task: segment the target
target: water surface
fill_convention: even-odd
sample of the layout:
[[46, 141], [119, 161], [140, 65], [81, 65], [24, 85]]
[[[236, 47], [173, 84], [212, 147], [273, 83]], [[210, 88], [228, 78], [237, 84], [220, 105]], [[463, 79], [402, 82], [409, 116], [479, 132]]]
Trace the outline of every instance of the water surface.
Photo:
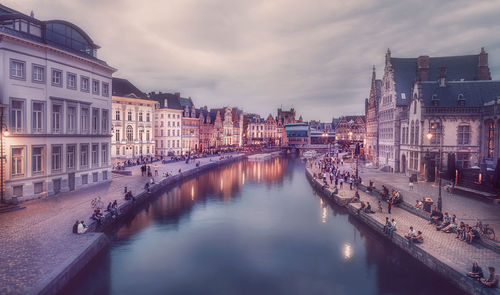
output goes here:
[[265, 162], [240, 162], [209, 172], [187, 181], [158, 197], [112, 235], [112, 245], [89, 264], [61, 293], [74, 294], [368, 294], [462, 294], [462, 292], [375, 233], [369, 228], [349, 216], [344, 209], [328, 203], [315, 194], [305, 177], [303, 163], [293, 159], [278, 158]]

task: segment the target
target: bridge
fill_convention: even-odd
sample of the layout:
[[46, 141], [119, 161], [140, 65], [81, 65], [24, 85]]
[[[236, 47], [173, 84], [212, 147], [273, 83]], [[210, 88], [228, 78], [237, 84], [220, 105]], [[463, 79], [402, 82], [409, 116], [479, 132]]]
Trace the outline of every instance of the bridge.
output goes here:
[[295, 153], [299, 152], [301, 155], [306, 151], [310, 150], [314, 150], [320, 152], [325, 152], [323, 153], [330, 152], [328, 151], [332, 152], [336, 149], [334, 144], [311, 144], [307, 145], [291, 145], [283, 146], [280, 148], [288, 153]]

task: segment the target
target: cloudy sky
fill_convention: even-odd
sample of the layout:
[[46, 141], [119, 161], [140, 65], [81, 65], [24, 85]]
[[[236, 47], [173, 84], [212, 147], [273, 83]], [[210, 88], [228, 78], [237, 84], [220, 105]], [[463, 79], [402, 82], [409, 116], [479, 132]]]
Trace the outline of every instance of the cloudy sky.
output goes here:
[[28, 14], [33, 9], [36, 18], [43, 20], [62, 19], [75, 23], [88, 33], [101, 48], [97, 55], [117, 69], [115, 76], [129, 79], [143, 91], [181, 92], [181, 96], [192, 97], [197, 106], [241, 106], [246, 111], [265, 115], [276, 112], [276, 107], [295, 107], [305, 120], [316, 119], [329, 122], [333, 116], [364, 113], [364, 98], [368, 97], [372, 66], [376, 65], [378, 77], [382, 76], [385, 51], [390, 47], [393, 57], [440, 56], [447, 55], [478, 54], [482, 45], [487, 49], [493, 78], [500, 79], [500, 1], [407, 1], [261, 0], [49, 0], [6, 0], [2, 4]]

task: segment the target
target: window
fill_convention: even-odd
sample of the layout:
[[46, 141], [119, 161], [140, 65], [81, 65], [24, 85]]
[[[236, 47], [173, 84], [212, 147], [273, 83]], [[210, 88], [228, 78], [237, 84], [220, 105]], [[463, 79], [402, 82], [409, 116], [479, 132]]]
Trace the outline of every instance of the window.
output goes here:
[[431, 101], [433, 106], [439, 106], [439, 100], [436, 94], [433, 94], [432, 97], [432, 101]]
[[102, 174], [102, 178], [103, 180], [107, 180], [108, 178], [107, 171], [103, 171]]
[[80, 147], [80, 168], [88, 168], [89, 162], [89, 156], [88, 151], [89, 147], [88, 144], [82, 144]]
[[133, 127], [130, 125], [128, 125], [126, 129], [126, 133], [127, 141], [133, 141]]
[[410, 145], [413, 145], [414, 143], [414, 121], [411, 122], [410, 137]]
[[146, 113], [146, 122], [150, 122], [150, 113], [148, 113], [150, 112]]
[[149, 142], [150, 140], [150, 131], [148, 130], [146, 130], [146, 141]]
[[92, 80], [92, 93], [98, 95], [99, 95], [100, 82], [97, 80]]
[[487, 158], [492, 158], [494, 157], [495, 147], [495, 125], [494, 121], [490, 121], [488, 122], [487, 135]]
[[459, 94], [458, 97], [458, 105], [461, 106], [465, 106], [465, 104], [466, 102], [464, 97], [463, 94]]
[[43, 158], [44, 148], [42, 147], [32, 147], [32, 171], [33, 175], [39, 174], [43, 173], [44, 169], [43, 168], [43, 163], [44, 159]]
[[77, 84], [76, 80], [77, 78], [76, 74], [67, 72], [67, 88], [70, 89], [75, 89], [77, 88]]
[[108, 83], [104, 83], [103, 81], [102, 86], [102, 96], [107, 97], [109, 96], [109, 85]]
[[93, 178], [93, 182], [98, 182], [98, 172], [95, 172], [92, 174]]
[[108, 110], [102, 110], [102, 130], [101, 130], [103, 134], [109, 134], [109, 125]]
[[[160, 132], [160, 136], [163, 137], [164, 136], [164, 132], [163, 131], [165, 130], [161, 129]], [[168, 136], [170, 136], [170, 133], [168, 133]], [[170, 131], [169, 129], [168, 131]]]
[[415, 124], [415, 145], [418, 145], [419, 143], [419, 129], [418, 120]]
[[35, 194], [39, 194], [43, 192], [44, 188], [44, 182], [42, 181], [43, 182], [38, 182], [34, 183], [34, 192]]
[[33, 102], [32, 121], [33, 133], [42, 133], [44, 127], [43, 122], [43, 118], [44, 104], [40, 102]]
[[75, 133], [76, 131], [76, 106], [68, 106], [67, 109], [67, 132], [70, 133]]
[[81, 133], [86, 134], [88, 134], [89, 130], [89, 108], [86, 107], [81, 109]]
[[33, 64], [32, 67], [32, 82], [39, 83], [44, 83], [45, 81], [45, 67], [44, 67], [40, 65]]
[[120, 120], [120, 112], [121, 111], [117, 110], [115, 112], [115, 120]]
[[92, 133], [95, 134], [99, 133], [99, 109], [95, 108], [92, 108]]
[[132, 121], [132, 111], [129, 110], [127, 114], [127, 119], [128, 121]]
[[434, 144], [440, 144], [440, 123], [431, 123], [430, 129], [430, 133], [432, 134], [431, 142], [429, 143]]
[[139, 131], [139, 140], [142, 142], [144, 139], [144, 131], [145, 130], [141, 129]]
[[103, 166], [104, 166], [108, 164], [108, 145], [106, 144], [102, 144], [101, 147], [101, 155], [102, 153], [101, 160]]
[[75, 169], [75, 160], [76, 146], [72, 145], [68, 145], [67, 148], [67, 168], [70, 169]]
[[21, 133], [23, 130], [23, 126], [24, 122], [23, 118], [24, 110], [24, 102], [19, 100], [12, 100], [11, 103], [11, 109], [10, 128], [11, 132], [16, 133]]
[[16, 79], [25, 80], [26, 76], [25, 62], [23, 61], [11, 59], [10, 62], [10, 77], [14, 79]]
[[118, 142], [120, 141], [120, 130], [118, 129], [116, 130], [115, 131], [115, 141]]
[[416, 94], [415, 95], [415, 100], [413, 104], [414, 106], [414, 112], [412, 113], [416, 114], [417, 112], [417, 107]]
[[55, 133], [59, 133], [61, 132], [62, 122], [62, 105], [57, 104], [53, 104], [52, 107], [52, 132]]
[[62, 77], [62, 71], [57, 69], [52, 69], [52, 80], [51, 78], [52, 84], [53, 86], [62, 87], [62, 82], [63, 84]]
[[62, 162], [62, 147], [60, 146], [52, 146], [52, 171], [60, 171], [62, 167], [61, 168]]
[[138, 118], [139, 122], [142, 122], [143, 120], [143, 113], [141, 112], [139, 112]]
[[23, 185], [16, 185], [18, 186], [13, 186], [13, 196], [16, 197], [22, 197], [23, 195]]
[[466, 125], [462, 126], [459, 126], [458, 129], [458, 145], [466, 145], [470, 144], [470, 126]]
[[469, 153], [457, 153], [457, 161], [456, 159], [457, 164], [457, 168], [470, 168], [470, 163], [471, 157]]
[[85, 92], [89, 92], [89, 78], [84, 76], [81, 76], [81, 91]]
[[98, 144], [93, 144], [92, 147], [92, 166], [98, 166], [99, 162], [98, 155]]
[[88, 184], [88, 174], [83, 175], [81, 176], [82, 178], [82, 185], [84, 185]]
[[11, 155], [12, 161], [11, 159], [12, 164], [11, 169], [11, 174], [13, 177], [18, 176], [23, 176], [24, 174], [24, 147], [13, 147], [12, 150]]

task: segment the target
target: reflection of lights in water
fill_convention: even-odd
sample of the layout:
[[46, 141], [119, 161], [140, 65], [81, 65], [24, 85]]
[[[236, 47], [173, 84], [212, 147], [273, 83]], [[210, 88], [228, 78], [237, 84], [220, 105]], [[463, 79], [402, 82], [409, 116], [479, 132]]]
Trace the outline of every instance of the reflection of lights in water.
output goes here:
[[245, 173], [242, 173], [242, 183], [244, 186], [245, 182]]
[[344, 259], [348, 260], [352, 258], [353, 252], [352, 246], [348, 243], [345, 243], [343, 246], [343, 253]]
[[192, 186], [191, 189], [191, 199], [194, 200], [194, 186]]
[[322, 218], [322, 223], [326, 223], [327, 219], [328, 211], [327, 212], [327, 207], [323, 207]]
[[223, 188], [223, 178], [221, 178], [220, 185], [220, 189], [222, 192]]

